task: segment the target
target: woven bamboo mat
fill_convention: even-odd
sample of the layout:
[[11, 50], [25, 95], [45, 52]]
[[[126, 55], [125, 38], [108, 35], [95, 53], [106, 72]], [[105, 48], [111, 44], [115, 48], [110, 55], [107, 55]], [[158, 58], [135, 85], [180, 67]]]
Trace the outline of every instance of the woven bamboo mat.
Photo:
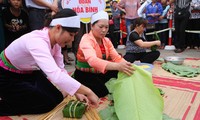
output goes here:
[[[168, 115], [170, 117], [175, 119], [184, 120], [200, 120], [200, 92], [195, 90], [190, 89], [186, 89], [172, 86], [156, 84], [156, 86], [162, 89], [165, 93], [164, 97], [163, 95], [164, 103], [164, 113]], [[37, 115], [32, 115], [14, 116], [0, 117], [0, 120], [78, 120], [76, 119], [63, 118], [62, 115], [62, 110], [64, 106], [70, 100], [75, 98], [69, 97], [68, 97], [64, 99], [62, 103], [57, 106], [56, 108], [49, 112], [45, 114]], [[100, 106], [96, 109], [91, 109], [87, 110], [85, 114], [81, 120], [100, 120], [99, 116], [98, 115], [98, 111], [99, 111], [107, 107], [109, 103], [108, 99], [105, 97], [106, 98], [101, 98], [100, 102]]]
[[177, 87], [173, 87], [165, 85], [157, 85], [159, 84], [155, 85], [162, 89], [165, 93], [164, 97], [163, 95], [164, 101], [164, 113], [171, 117], [172, 118], [180, 120], [200, 120], [200, 91], [199, 91], [188, 89], [181, 88]]

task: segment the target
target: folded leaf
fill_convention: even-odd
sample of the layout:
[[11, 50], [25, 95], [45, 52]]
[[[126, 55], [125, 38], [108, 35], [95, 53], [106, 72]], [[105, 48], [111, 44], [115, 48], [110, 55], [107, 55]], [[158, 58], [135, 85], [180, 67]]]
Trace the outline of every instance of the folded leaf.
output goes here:
[[159, 90], [155, 87], [152, 81], [152, 78], [151, 73], [135, 65], [133, 65], [136, 70], [135, 71], [133, 75], [129, 76], [123, 73], [119, 73], [118, 75], [118, 79], [116, 80], [113, 79], [106, 83], [111, 88], [114, 101], [114, 105], [115, 111], [119, 119], [120, 120], [162, 120], [162, 116], [164, 104], [163, 99], [160, 94]]

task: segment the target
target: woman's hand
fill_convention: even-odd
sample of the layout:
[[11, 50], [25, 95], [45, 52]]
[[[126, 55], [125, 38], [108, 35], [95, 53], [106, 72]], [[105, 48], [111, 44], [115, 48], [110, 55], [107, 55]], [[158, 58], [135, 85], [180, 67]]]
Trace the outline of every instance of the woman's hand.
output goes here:
[[85, 95], [77, 93], [75, 95], [77, 99], [78, 100], [85, 103], [87, 106], [89, 104], [89, 100], [88, 99]]
[[89, 100], [89, 106], [96, 108], [99, 106], [99, 99], [97, 95], [92, 91], [90, 93], [86, 95], [88, 100]]
[[132, 63], [126, 61], [122, 61], [124, 62], [117, 63], [118, 67], [118, 71], [119, 71], [123, 72], [129, 76], [132, 75], [135, 69], [132, 67]]
[[159, 40], [154, 41], [155, 43], [155, 45], [160, 46], [161, 45], [161, 41]]
[[99, 98], [95, 95], [94, 94], [88, 95], [87, 96], [83, 94], [76, 93], [75, 95], [77, 99], [78, 100], [82, 102], [87, 105], [87, 108], [91, 107], [90, 106], [95, 108], [98, 107], [99, 102]]
[[95, 107], [95, 108], [99, 106], [99, 99], [97, 95], [90, 89], [87, 87], [83, 85], [82, 84], [78, 90], [75, 95], [76, 95], [77, 99], [79, 99], [81, 101], [85, 101], [88, 106]]

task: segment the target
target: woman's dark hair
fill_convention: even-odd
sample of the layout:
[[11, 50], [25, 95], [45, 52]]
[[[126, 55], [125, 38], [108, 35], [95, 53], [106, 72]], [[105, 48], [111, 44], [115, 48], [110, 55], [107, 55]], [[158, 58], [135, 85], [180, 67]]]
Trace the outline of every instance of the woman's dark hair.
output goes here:
[[148, 22], [145, 18], [139, 17], [140, 18], [136, 18], [135, 21], [134, 26], [132, 23], [131, 27], [131, 31], [136, 27], [142, 25], [143, 24], [145, 28], [147, 26]]
[[[51, 16], [51, 13], [47, 14], [45, 17], [46, 19], [45, 26], [49, 26], [52, 20], [58, 18], [63, 18], [68, 17], [77, 16], [76, 12], [71, 9], [67, 8], [66, 8], [64, 9], [63, 9], [58, 12], [53, 16]], [[79, 28], [69, 27], [62, 27], [63, 29], [69, 32], [75, 33], [78, 32]], [[73, 22], [72, 20], [71, 22]]]
[[120, 15], [122, 18], [122, 15], [126, 15], [127, 14], [123, 11], [120, 11]]

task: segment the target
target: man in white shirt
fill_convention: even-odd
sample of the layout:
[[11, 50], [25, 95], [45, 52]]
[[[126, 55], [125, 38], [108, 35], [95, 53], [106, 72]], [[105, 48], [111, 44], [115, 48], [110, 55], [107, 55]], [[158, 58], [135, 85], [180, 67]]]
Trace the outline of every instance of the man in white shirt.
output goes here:
[[31, 30], [42, 29], [44, 26], [45, 16], [49, 13], [53, 14], [57, 12], [58, 10], [58, 4], [57, 6], [58, 0], [25, 0], [26, 6], [28, 8], [29, 16], [29, 20], [30, 30], [33, 31]]

